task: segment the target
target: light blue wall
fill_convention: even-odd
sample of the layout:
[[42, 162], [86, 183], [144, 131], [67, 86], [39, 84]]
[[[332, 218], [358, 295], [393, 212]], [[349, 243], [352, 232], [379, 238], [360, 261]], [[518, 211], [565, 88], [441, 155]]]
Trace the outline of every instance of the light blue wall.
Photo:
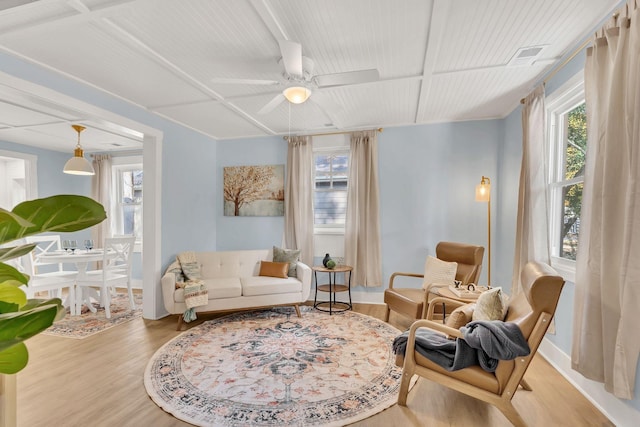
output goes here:
[[[497, 152], [503, 137], [502, 120], [483, 121], [389, 128], [379, 135], [379, 154], [382, 244], [383, 256], [383, 286], [379, 288], [367, 288], [367, 292], [383, 292], [389, 277], [395, 271], [423, 272], [426, 256], [434, 253], [435, 244], [442, 240], [460, 241], [483, 245], [487, 243], [487, 213], [486, 204], [474, 202], [475, 188], [483, 174], [497, 180]], [[262, 248], [281, 244], [283, 228], [283, 217], [224, 217], [222, 213], [222, 195], [216, 201], [218, 249]], [[222, 180], [222, 167], [255, 164], [286, 164], [286, 143], [281, 137], [223, 141], [218, 143], [217, 179]], [[493, 280], [503, 281], [499, 273]], [[494, 267], [500, 263], [494, 259]]]
[[[224, 216], [223, 209], [223, 196], [220, 190], [215, 197], [215, 212], [218, 250], [261, 249], [282, 245], [284, 225], [284, 217], [242, 217]], [[219, 141], [217, 145], [217, 163], [214, 169], [219, 187], [222, 188], [223, 168], [227, 166], [272, 165], [286, 165], [287, 149], [287, 142], [281, 137], [267, 137], [265, 138], [255, 138]]]

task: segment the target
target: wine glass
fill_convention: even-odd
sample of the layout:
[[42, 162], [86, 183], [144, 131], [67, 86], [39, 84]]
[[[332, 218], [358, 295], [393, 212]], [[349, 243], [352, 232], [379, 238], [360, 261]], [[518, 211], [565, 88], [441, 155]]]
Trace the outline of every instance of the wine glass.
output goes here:
[[90, 239], [86, 239], [88, 240], [84, 240], [84, 246], [88, 252], [93, 249], [94, 243], [94, 241]]
[[68, 253], [68, 251], [70, 248], [70, 241], [68, 240], [63, 240], [62, 243], [62, 249], [66, 252], [64, 253]]
[[76, 240], [69, 240], [69, 249], [71, 249], [73, 255], [75, 253], [75, 249], [79, 246], [78, 245]]

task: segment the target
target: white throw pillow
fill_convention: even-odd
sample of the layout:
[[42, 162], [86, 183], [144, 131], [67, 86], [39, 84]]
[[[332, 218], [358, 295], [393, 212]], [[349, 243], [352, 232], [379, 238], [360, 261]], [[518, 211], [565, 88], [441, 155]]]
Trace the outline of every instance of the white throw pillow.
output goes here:
[[428, 256], [425, 263], [425, 267], [423, 285], [423, 289], [428, 290], [433, 284], [437, 284], [445, 286], [454, 285], [455, 278], [457, 270], [457, 262], [447, 262], [432, 256]]
[[476, 303], [472, 318], [473, 321], [482, 320], [488, 321], [493, 320], [503, 320], [506, 313], [505, 312], [507, 307], [508, 301], [503, 294], [501, 287], [495, 287], [497, 288], [492, 288], [480, 294]]

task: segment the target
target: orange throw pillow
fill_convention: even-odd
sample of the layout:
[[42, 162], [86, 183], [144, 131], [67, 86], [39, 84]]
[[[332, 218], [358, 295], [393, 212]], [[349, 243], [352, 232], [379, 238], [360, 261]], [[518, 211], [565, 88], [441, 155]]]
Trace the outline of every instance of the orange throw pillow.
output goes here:
[[259, 276], [265, 276], [281, 278], [288, 278], [289, 263], [285, 262], [275, 262], [261, 261]]

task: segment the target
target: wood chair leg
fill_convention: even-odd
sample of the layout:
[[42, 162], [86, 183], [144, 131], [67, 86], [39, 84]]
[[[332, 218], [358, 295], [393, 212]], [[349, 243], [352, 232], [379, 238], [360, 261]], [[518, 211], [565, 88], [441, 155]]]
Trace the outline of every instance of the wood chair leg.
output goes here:
[[409, 389], [409, 385], [410, 385], [413, 374], [404, 369], [402, 375], [401, 383], [398, 395], [398, 404], [402, 406], [407, 406], [407, 397]]
[[524, 390], [528, 391], [532, 391], [532, 389], [528, 382], [523, 378], [522, 378], [520, 382], [520, 384]]
[[516, 427], [527, 427], [526, 423], [517, 411], [511, 402], [512, 401], [505, 401], [501, 404], [496, 406], [511, 423]]
[[182, 314], [178, 314], [178, 318], [177, 329], [175, 330], [180, 331], [181, 331], [182, 327], [184, 321], [183, 316]]
[[388, 305], [386, 305], [386, 311], [384, 319], [385, 322], [388, 322], [389, 320], [390, 313], [390, 309]]

